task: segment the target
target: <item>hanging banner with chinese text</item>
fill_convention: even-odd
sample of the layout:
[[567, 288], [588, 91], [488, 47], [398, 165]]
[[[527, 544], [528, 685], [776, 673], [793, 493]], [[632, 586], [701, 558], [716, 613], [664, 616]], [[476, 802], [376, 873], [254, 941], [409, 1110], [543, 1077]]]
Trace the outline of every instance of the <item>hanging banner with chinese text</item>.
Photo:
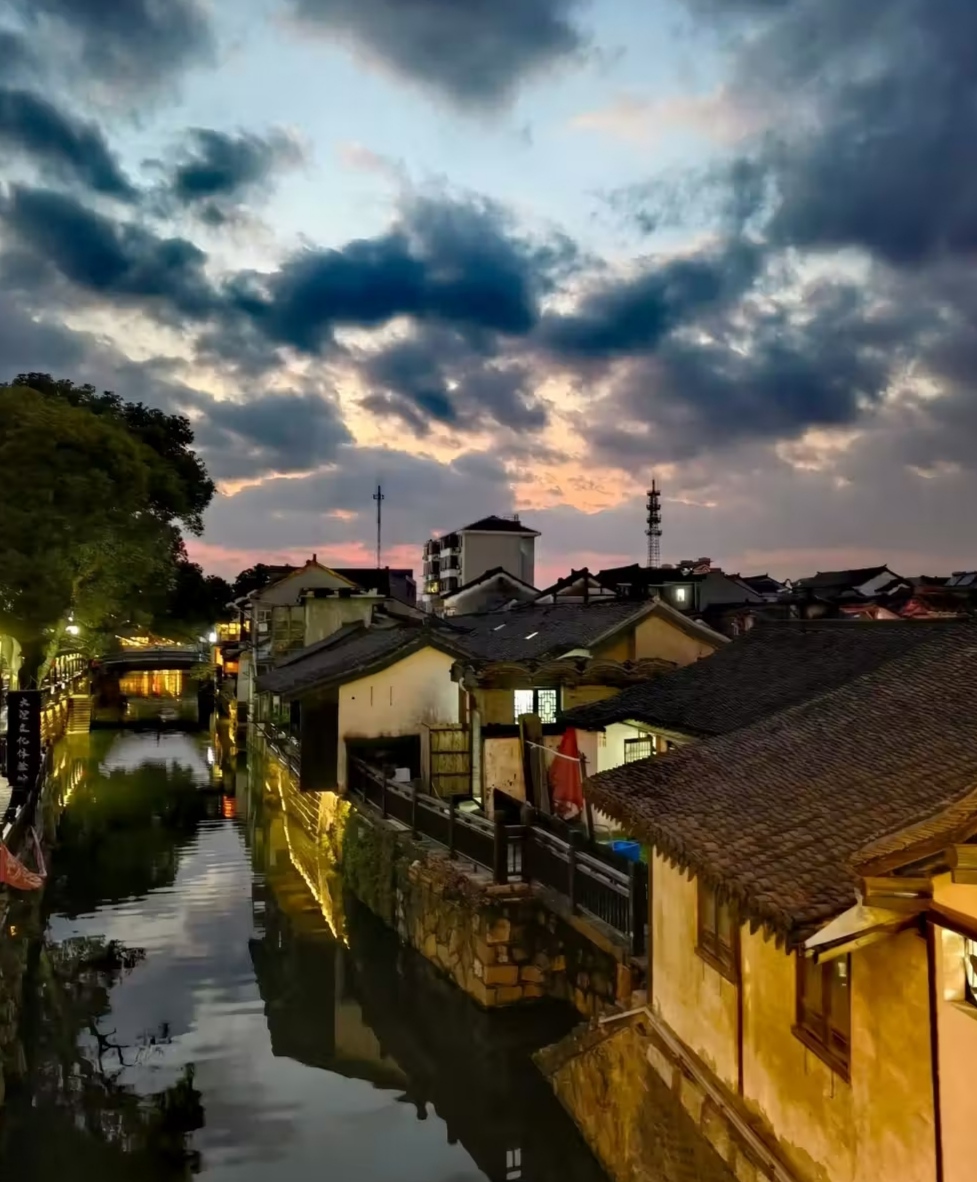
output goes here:
[[32, 789], [40, 772], [42, 755], [41, 748], [41, 692], [37, 690], [11, 691], [7, 694], [8, 709], [8, 731], [6, 776], [12, 789]]

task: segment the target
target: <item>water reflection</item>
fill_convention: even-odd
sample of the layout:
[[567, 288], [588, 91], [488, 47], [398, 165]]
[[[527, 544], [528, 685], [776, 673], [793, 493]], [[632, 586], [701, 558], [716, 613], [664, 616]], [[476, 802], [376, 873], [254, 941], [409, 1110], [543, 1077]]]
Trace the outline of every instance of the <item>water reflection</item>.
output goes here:
[[[217, 742], [212, 763], [207, 735], [96, 733], [70, 738], [57, 761], [62, 812], [46, 898], [44, 938], [33, 952], [31, 1003], [23, 1025], [28, 1068], [25, 1086], [10, 1097], [0, 1132], [0, 1174], [26, 1182], [100, 1182], [107, 1178], [173, 1182], [196, 1175], [221, 1182], [261, 1182], [270, 1177], [405, 1182], [600, 1182], [603, 1175], [528, 1056], [533, 1049], [558, 1037], [575, 1019], [560, 1008], [485, 1015], [363, 910], [346, 901], [315, 826], [328, 801], [300, 797], [274, 768], [234, 763], [228, 743]], [[669, 1173], [672, 1182], [693, 1182], [697, 1173]]]
[[519, 1178], [594, 1182], [603, 1177], [526, 1056], [541, 1033], [490, 1022], [356, 910], [347, 915], [349, 947], [335, 937], [295, 860], [314, 857], [293, 826], [291, 850], [281, 794], [222, 760], [219, 779], [207, 757], [208, 737], [96, 732], [71, 738], [70, 757], [59, 760], [61, 797], [69, 801], [58, 825], [43, 940], [33, 953], [31, 1006], [24, 1023], [28, 1073], [25, 1086], [9, 1098], [0, 1136], [0, 1174], [38, 1182], [93, 1182], [97, 1178], [178, 1180], [193, 1176], [249, 1182], [281, 1174], [298, 1180], [362, 1178], [369, 1182], [471, 1182]]

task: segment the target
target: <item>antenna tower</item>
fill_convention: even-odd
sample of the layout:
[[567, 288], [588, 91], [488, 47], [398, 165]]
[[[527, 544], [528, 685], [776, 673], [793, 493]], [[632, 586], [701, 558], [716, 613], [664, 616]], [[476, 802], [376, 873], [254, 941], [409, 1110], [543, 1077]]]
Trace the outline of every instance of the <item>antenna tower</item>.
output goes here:
[[656, 482], [653, 478], [651, 489], [647, 492], [647, 567], [652, 568], [658, 568], [661, 563], [661, 547], [660, 542], [662, 534], [661, 494]]
[[382, 492], [382, 486], [378, 484], [376, 493], [372, 495], [377, 504], [377, 529], [376, 562], [377, 570], [381, 569], [381, 550], [382, 528], [382, 503], [385, 498]]

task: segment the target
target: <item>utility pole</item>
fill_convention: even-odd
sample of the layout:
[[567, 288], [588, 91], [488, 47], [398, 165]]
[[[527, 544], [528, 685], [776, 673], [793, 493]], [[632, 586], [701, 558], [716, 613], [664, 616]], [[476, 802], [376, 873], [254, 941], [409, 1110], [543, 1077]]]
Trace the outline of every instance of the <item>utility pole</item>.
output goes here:
[[382, 503], [385, 498], [382, 492], [382, 486], [378, 484], [377, 490], [373, 497], [377, 504], [377, 534], [376, 557], [376, 564], [378, 571], [381, 567], [382, 533]]

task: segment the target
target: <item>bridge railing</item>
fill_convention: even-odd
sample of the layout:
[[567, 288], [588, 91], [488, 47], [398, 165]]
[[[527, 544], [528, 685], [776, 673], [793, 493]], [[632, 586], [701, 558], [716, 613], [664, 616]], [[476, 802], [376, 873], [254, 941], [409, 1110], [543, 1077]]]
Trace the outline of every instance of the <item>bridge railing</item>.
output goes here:
[[583, 836], [569, 830], [561, 836], [551, 819], [526, 808], [521, 825], [508, 825], [498, 812], [493, 820], [457, 810], [456, 798], [446, 800], [421, 793], [417, 781], [405, 784], [389, 780], [380, 770], [354, 758], [348, 770], [348, 791], [371, 808], [409, 828], [415, 837], [425, 837], [446, 849], [450, 858], [460, 857], [492, 873], [496, 883], [504, 884], [514, 880], [538, 884], [558, 894], [573, 912], [599, 921], [627, 940], [633, 956], [645, 955], [648, 912], [648, 867], [642, 863], [631, 863], [602, 850], [588, 848]]

